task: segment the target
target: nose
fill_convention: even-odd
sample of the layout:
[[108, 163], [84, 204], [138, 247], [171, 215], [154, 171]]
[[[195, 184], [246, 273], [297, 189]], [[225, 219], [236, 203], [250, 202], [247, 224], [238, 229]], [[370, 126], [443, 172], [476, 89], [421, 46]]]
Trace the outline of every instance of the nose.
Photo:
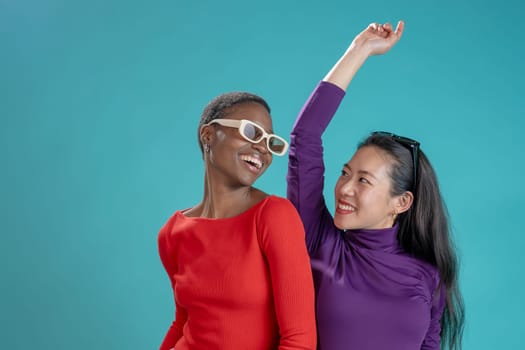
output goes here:
[[270, 153], [267, 147], [267, 139], [268, 138], [264, 137], [257, 143], [253, 143], [253, 147], [255, 147], [260, 153], [265, 154]]
[[352, 178], [349, 178], [341, 184], [339, 188], [339, 193], [344, 197], [350, 197], [355, 195], [355, 186], [354, 182]]

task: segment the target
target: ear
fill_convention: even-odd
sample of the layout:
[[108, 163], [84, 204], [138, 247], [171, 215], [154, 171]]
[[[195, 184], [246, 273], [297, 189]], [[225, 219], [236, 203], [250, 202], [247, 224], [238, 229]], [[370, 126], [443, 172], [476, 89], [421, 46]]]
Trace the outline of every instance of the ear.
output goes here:
[[405, 191], [404, 193], [399, 196], [398, 195], [395, 199], [395, 214], [400, 214], [409, 210], [413, 203], [414, 197], [411, 191]]
[[210, 144], [212, 141], [214, 137], [213, 129], [211, 125], [206, 125], [208, 126], [202, 126], [199, 133], [199, 137], [202, 144]]

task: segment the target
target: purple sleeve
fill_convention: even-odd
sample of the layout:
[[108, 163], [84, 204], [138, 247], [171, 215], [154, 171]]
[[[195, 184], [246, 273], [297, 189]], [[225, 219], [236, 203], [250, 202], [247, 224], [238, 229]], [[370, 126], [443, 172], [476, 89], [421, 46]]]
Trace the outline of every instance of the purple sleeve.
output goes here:
[[287, 181], [287, 195], [298, 211], [305, 227], [307, 248], [311, 254], [318, 246], [323, 237], [327, 225], [333, 227], [333, 220], [326, 206], [323, 195], [324, 175], [323, 149], [321, 136], [334, 115], [346, 92], [335, 85], [327, 82], [320, 82], [305, 103], [298, 116], [291, 133]]
[[446, 298], [446, 290], [445, 286], [441, 286], [434, 294], [431, 310], [431, 318], [429, 327], [421, 348], [421, 350], [440, 350], [441, 319], [443, 314]]

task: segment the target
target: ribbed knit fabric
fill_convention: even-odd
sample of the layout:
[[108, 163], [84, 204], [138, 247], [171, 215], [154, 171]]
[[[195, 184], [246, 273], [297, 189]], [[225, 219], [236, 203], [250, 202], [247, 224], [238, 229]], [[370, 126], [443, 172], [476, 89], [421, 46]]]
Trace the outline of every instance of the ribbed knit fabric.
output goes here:
[[160, 350], [213, 349], [236, 350], [315, 349], [316, 343], [313, 283], [305, 244], [304, 229], [296, 210], [288, 200], [275, 196], [269, 196], [238, 216], [224, 219], [213, 219], [185, 216], [182, 211], [177, 211], [160, 231], [158, 238], [159, 254], [173, 286], [176, 306], [176, 316], [161, 346]]

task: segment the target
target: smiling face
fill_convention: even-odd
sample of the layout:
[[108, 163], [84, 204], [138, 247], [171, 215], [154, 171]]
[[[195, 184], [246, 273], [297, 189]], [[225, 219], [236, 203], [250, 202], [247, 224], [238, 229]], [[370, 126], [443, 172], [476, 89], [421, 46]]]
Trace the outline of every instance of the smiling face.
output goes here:
[[391, 185], [390, 168], [393, 162], [384, 151], [374, 146], [366, 146], [359, 149], [348, 163], [343, 166], [342, 172], [335, 186], [335, 202], [336, 208], [334, 218], [335, 225], [341, 229], [376, 229], [392, 227], [395, 219], [395, 215], [407, 209], [402, 206], [402, 196], [391, 196]]
[[[265, 138], [256, 144], [248, 141], [240, 135], [238, 128], [229, 127], [216, 124], [212, 124], [204, 127], [201, 133], [202, 142], [210, 145], [210, 149], [205, 158], [209, 175], [216, 179], [221, 179], [229, 186], [251, 186], [259, 176], [261, 176], [272, 162], [272, 154], [268, 151]], [[268, 133], [272, 133], [272, 121], [267, 109], [260, 104], [255, 102], [244, 102], [233, 106], [227, 109], [224, 114], [223, 118], [239, 120], [244, 119], [249, 120], [259, 125]]]

